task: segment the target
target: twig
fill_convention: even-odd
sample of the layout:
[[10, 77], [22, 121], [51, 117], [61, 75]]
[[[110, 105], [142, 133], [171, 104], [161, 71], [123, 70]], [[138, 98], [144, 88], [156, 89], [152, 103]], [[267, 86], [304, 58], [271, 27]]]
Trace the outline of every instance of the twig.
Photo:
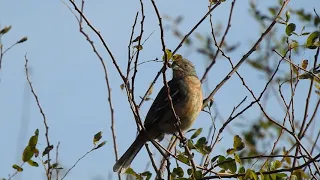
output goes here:
[[[47, 123], [46, 116], [43, 110], [37, 95], [36, 94], [33, 87], [29, 77], [28, 66], [28, 62], [27, 55], [25, 55], [25, 69], [26, 77], [32, 93], [36, 101], [38, 107], [42, 116], [44, 125], [45, 127], [45, 135], [47, 146], [48, 147], [50, 146], [49, 135], [49, 127]], [[47, 179], [49, 180], [51, 179], [50, 174], [51, 170], [50, 155], [50, 150], [47, 154], [47, 160], [48, 162], [46, 172]]]
[[218, 90], [227, 82], [230, 78], [239, 68], [245, 61], [257, 48], [264, 38], [271, 30], [273, 28], [277, 21], [277, 19], [281, 14], [284, 9], [289, 2], [291, 0], [285, 0], [281, 8], [270, 25], [269, 26], [261, 35], [260, 37], [253, 46], [240, 60], [235, 66], [228, 74], [216, 87], [210, 94], [203, 102], [203, 107], [205, 107], [213, 97]]

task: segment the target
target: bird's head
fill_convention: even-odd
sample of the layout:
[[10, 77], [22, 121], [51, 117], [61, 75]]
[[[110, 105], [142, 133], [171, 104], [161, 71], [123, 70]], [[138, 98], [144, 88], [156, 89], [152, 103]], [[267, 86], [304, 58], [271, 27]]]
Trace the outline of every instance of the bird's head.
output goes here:
[[182, 78], [186, 76], [193, 76], [197, 77], [197, 76], [194, 65], [188, 60], [184, 58], [177, 60], [175, 60], [171, 65], [172, 70], [173, 68], [173, 78], [177, 79], [178, 78]]

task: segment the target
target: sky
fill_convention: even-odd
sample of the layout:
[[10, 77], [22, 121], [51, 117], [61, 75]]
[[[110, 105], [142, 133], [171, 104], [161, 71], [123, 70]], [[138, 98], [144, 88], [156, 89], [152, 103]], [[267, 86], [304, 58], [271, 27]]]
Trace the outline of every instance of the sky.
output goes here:
[[[85, 38], [79, 32], [77, 21], [67, 7], [60, 1], [10, 1], [0, 0], [0, 27], [12, 25], [11, 31], [2, 38], [2, 44], [7, 46], [28, 35], [28, 41], [15, 47], [5, 55], [0, 73], [0, 134], [2, 145], [0, 149], [0, 177], [5, 177], [14, 172], [11, 166], [16, 163], [21, 164], [21, 152], [36, 129], [40, 129], [39, 149], [45, 149], [44, 129], [43, 120], [26, 80], [24, 68], [24, 57], [26, 53], [29, 61], [30, 79], [44, 111], [48, 122], [50, 142], [55, 146], [60, 142], [59, 153], [59, 161], [64, 168], [68, 169], [84, 154], [92, 148], [92, 138], [95, 133], [103, 130], [103, 140], [108, 141], [104, 147], [91, 153], [76, 166], [67, 177], [67, 179], [92, 179], [98, 177], [105, 180], [110, 176], [114, 162], [114, 156], [110, 125], [110, 112], [108, 104], [108, 95], [102, 67]], [[86, 1], [84, 12], [90, 21], [102, 34], [121, 68], [125, 69], [127, 61], [127, 48], [135, 15], [140, 9], [140, 1], [111, 1], [94, 0]], [[107, 66], [112, 88], [112, 95], [115, 112], [117, 138], [119, 155], [123, 153], [135, 138], [136, 126], [128, 104], [125, 92], [120, 90], [121, 81], [107, 53], [102, 47], [97, 37], [90, 33], [93, 41], [97, 44]], [[238, 1], [235, 6], [231, 29], [227, 40], [232, 43], [240, 42], [241, 46], [236, 52], [229, 55], [235, 63], [247, 52], [251, 45], [260, 35], [261, 29], [248, 12], [249, 6], [248, 1]], [[207, 1], [162, 0], [156, 2], [161, 15], [168, 15], [172, 17], [183, 16], [184, 20], [181, 25], [180, 30], [186, 34], [202, 17], [207, 11]], [[154, 32], [140, 53], [140, 61], [144, 61], [162, 57], [159, 26], [151, 1], [144, 1], [146, 19], [145, 20], [144, 38]], [[226, 119], [235, 105], [241, 101], [248, 93], [235, 75], [224, 87], [220, 89], [214, 98], [219, 107], [222, 117]], [[161, 66], [161, 63], [147, 63], [139, 68], [136, 87], [136, 98], [143, 95]], [[230, 67], [226, 61], [218, 61], [210, 72], [207, 87], [203, 89], [206, 96], [219, 83], [229, 71]], [[194, 62], [199, 76], [203, 74], [207, 63], [204, 57], [183, 46], [178, 52]], [[252, 69], [247, 65], [243, 65], [239, 70], [255, 93], [259, 94], [264, 86], [259, 76], [251, 76]], [[24, 172], [15, 179], [45, 179], [43, 167], [36, 168], [25, 165]], [[231, 0], [218, 7], [213, 13], [213, 23], [224, 23], [228, 18]], [[295, 7], [302, 7], [309, 11], [316, 7], [320, 7], [320, 1], [316, 0], [303, 1], [292, 0], [288, 6]], [[137, 171], [143, 171], [147, 162], [146, 151], [142, 150], [132, 165]], [[211, 125], [211, 120], [207, 114], [201, 113], [193, 128], [205, 127]], [[165, 39], [168, 49], [175, 49], [179, 42], [169, 31], [165, 31]], [[207, 20], [195, 31], [199, 33], [210, 34], [209, 21]], [[141, 109], [142, 118], [146, 115], [151, 103], [146, 101]], [[260, 8], [264, 8], [277, 1], [256, 1]], [[256, 108], [245, 113], [246, 117], [254, 117], [260, 113]], [[154, 97], [163, 84], [161, 78], [154, 87]], [[224, 151], [226, 147], [223, 143], [217, 147], [217, 153]], [[301, 58], [312, 59], [313, 55], [307, 51]], [[280, 113], [279, 109], [275, 107], [268, 107], [268, 111]], [[232, 141], [232, 136], [225, 134], [223, 141]], [[308, 82], [302, 82], [302, 86], [307, 88]], [[299, 97], [300, 102], [304, 102], [304, 96]], [[276, 25], [280, 30], [283, 26]], [[300, 117], [303, 112], [297, 112]], [[251, 100], [250, 95], [247, 104]], [[306, 90], [302, 88], [301, 92]]]

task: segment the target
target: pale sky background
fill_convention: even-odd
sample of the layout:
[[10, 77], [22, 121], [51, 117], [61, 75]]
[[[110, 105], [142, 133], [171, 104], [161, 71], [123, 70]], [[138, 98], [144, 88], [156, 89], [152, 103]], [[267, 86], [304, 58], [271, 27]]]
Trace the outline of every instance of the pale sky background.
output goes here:
[[[28, 140], [32, 136], [35, 129], [40, 128], [40, 141], [38, 147], [41, 151], [46, 147], [42, 117], [26, 82], [24, 67], [24, 56], [27, 52], [31, 74], [30, 78], [48, 120], [50, 141], [55, 147], [60, 140], [59, 158], [62, 165], [65, 169], [71, 167], [78, 158], [92, 148], [92, 139], [94, 134], [99, 131], [103, 131], [103, 139], [108, 141], [105, 146], [89, 155], [78, 164], [66, 178], [71, 180], [82, 179], [92, 179], [99, 176], [107, 179], [114, 163], [114, 157], [110, 126], [110, 115], [107, 98], [107, 91], [101, 65], [88, 43], [78, 29], [78, 25], [73, 15], [61, 1], [36, 1], [0, 0], [0, 27], [12, 25], [11, 31], [3, 37], [3, 43], [6, 47], [24, 36], [28, 36], [28, 41], [15, 47], [4, 56], [0, 77], [0, 135], [1, 139], [0, 158], [0, 177], [8, 178], [8, 174], [13, 173], [12, 164], [21, 164], [21, 154]], [[85, 13], [95, 27], [100, 30], [121, 68], [125, 69], [127, 61], [127, 47], [135, 14], [140, 10], [140, 1], [117, 1], [87, 0], [85, 6]], [[128, 104], [125, 92], [119, 90], [122, 83], [106, 51], [98, 45], [107, 66], [112, 87], [112, 95], [115, 112], [117, 138], [119, 155], [123, 154], [135, 138], [136, 128], [134, 120]], [[228, 54], [232, 59], [236, 63], [248, 50], [253, 42], [260, 36], [261, 30], [258, 25], [248, 13], [249, 5], [248, 1], [237, 0], [231, 28], [227, 39], [229, 43], [241, 43], [240, 48], [233, 53]], [[207, 1], [160, 0], [156, 2], [161, 15], [169, 15], [173, 17], [181, 15], [185, 18], [181, 25], [183, 33], [187, 33], [207, 11]], [[150, 1], [144, 1], [146, 19], [144, 38], [154, 31], [155, 32], [146, 43], [140, 54], [140, 62], [162, 57], [158, 21]], [[233, 77], [216, 95], [215, 100], [225, 120], [233, 108], [238, 103], [248, 94], [248, 99], [245, 104], [250, 103], [252, 99], [237, 77]], [[137, 77], [136, 94], [137, 100], [147, 89], [149, 84], [162, 64], [158, 63], [150, 63], [141, 66]], [[244, 77], [249, 85], [258, 96], [266, 83], [262, 78], [247, 65], [243, 65], [239, 71]], [[209, 90], [213, 89], [223, 78], [230, 69], [228, 62], [219, 60], [209, 73]], [[183, 47], [177, 53], [182, 54], [195, 63], [199, 77], [203, 74], [207, 62], [204, 57]], [[45, 179], [44, 171], [41, 165], [37, 168], [31, 167], [26, 164], [23, 173], [15, 179]], [[230, 0], [218, 7], [213, 14], [213, 21], [225, 23], [229, 15]], [[320, 13], [320, 0], [303, 1], [299, 0], [291, 0], [289, 7], [304, 7], [308, 12], [312, 12], [315, 6]], [[132, 165], [137, 171], [143, 171], [146, 164], [149, 160], [144, 148], [136, 158]], [[301, 82], [296, 101], [301, 103], [296, 105], [297, 109], [304, 107], [306, 90], [310, 82]], [[232, 145], [232, 137], [225, 132], [222, 142], [217, 146], [213, 155], [221, 153], [228, 147]], [[193, 128], [206, 127], [210, 126], [211, 120], [207, 114], [201, 113]], [[165, 31], [165, 40], [168, 48], [174, 49], [179, 42], [170, 31]], [[195, 31], [206, 35], [210, 34], [209, 21], [207, 20]], [[257, 107], [243, 114], [250, 120], [260, 113]], [[307, 59], [312, 61], [314, 53], [307, 50], [296, 62]], [[267, 4], [272, 4], [277, 1], [257, 1], [260, 9], [266, 10]], [[276, 107], [268, 107], [268, 111], [277, 116], [282, 117], [282, 112]], [[145, 103], [141, 110], [141, 115], [145, 116], [152, 101], [150, 101]], [[154, 88], [153, 98], [162, 86], [161, 77]], [[297, 118], [302, 117], [304, 112], [297, 110]], [[284, 30], [284, 26], [276, 25], [279, 30]], [[98, 39], [94, 36], [90, 36], [98, 44]], [[234, 132], [242, 132], [236, 126]], [[209, 91], [205, 89], [203, 94], [208, 95]], [[19, 137], [19, 133], [25, 134], [23, 138]], [[316, 103], [312, 100], [311, 107]], [[247, 122], [237, 122], [248, 125]], [[218, 129], [221, 123], [217, 122]], [[318, 122], [315, 127], [320, 127]], [[23, 145], [17, 143], [22, 141]]]

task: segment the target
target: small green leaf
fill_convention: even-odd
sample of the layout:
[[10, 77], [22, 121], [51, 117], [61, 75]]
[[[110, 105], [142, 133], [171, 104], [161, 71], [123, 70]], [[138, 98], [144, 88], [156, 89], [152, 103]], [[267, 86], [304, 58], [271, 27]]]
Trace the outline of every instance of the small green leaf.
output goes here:
[[54, 169], [58, 167], [58, 163], [54, 163], [51, 165], [51, 169]]
[[177, 175], [179, 177], [183, 177], [184, 176], [184, 172], [182, 168], [180, 167], [176, 167], [178, 168], [174, 168], [172, 173], [176, 173], [174, 174]]
[[33, 157], [34, 153], [31, 147], [30, 146], [26, 146], [23, 152], [22, 157], [22, 161], [25, 162], [29, 161], [32, 157]]
[[42, 155], [43, 156], [47, 155], [53, 148], [55, 146], [51, 145], [49, 146], [47, 146], [43, 152]]
[[34, 167], [38, 167], [39, 166], [38, 163], [30, 159], [30, 160], [27, 161], [29, 165], [33, 166]]
[[141, 175], [146, 177], [146, 180], [149, 180], [151, 178], [152, 174], [150, 171], [146, 171], [141, 174]]
[[291, 14], [290, 16], [290, 11], [288, 11], [290, 10], [286, 11], [286, 22], [289, 22], [290, 18]]
[[228, 148], [230, 149], [227, 149], [226, 153], [229, 155], [235, 153], [237, 151], [233, 148]]
[[141, 45], [136, 45], [133, 47], [139, 50], [142, 50], [143, 48], [143, 46]]
[[[172, 53], [170, 49], [166, 49], [165, 51], [167, 58], [168, 62], [172, 57]], [[163, 61], [165, 61], [165, 57], [163, 54], [163, 58], [162, 56]]]
[[314, 44], [319, 37], [319, 31], [315, 31], [309, 35], [307, 39], [307, 43], [306, 44], [307, 48], [312, 49], [318, 48], [314, 45]]
[[98, 145], [95, 149], [98, 149], [105, 145], [107, 142], [108, 141], [104, 141]]
[[290, 36], [291, 36], [294, 31], [295, 31], [296, 27], [297, 26], [293, 23], [289, 23], [291, 24], [287, 25], [286, 30], [285, 30], [287, 35]]
[[282, 163], [282, 162], [278, 160], [274, 160], [276, 161], [271, 162], [271, 169], [274, 170], [275, 170], [281, 167]]
[[191, 137], [191, 139], [194, 139], [198, 137], [202, 131], [202, 128], [198, 128], [200, 129], [197, 129]]
[[22, 43], [26, 41], [27, 41], [28, 37], [26, 36], [22, 38], [16, 43]]
[[204, 177], [202, 173], [202, 170], [197, 170], [199, 171], [195, 171], [194, 175], [195, 179], [202, 179]]
[[218, 159], [220, 155], [218, 155], [216, 156], [211, 159], [211, 163], [213, 163]]
[[227, 160], [226, 159], [224, 156], [220, 155], [217, 162], [219, 165], [218, 166], [223, 169], [226, 170], [228, 170], [228, 165], [227, 167], [226, 163], [223, 163]]
[[185, 156], [183, 154], [179, 154], [177, 157], [178, 160], [186, 164], [189, 164], [189, 159]]
[[141, 36], [137, 36], [132, 42], [138, 42], [141, 38]]
[[234, 136], [234, 140], [233, 147], [236, 151], [238, 151], [242, 150], [245, 146], [245, 145], [242, 141], [241, 137], [239, 135], [235, 135], [237, 136]]
[[237, 171], [237, 166], [235, 160], [230, 157], [229, 157], [225, 160], [229, 162], [226, 163], [226, 165], [231, 172], [234, 173]]
[[1, 31], [0, 29], [0, 34], [5, 34], [10, 31], [10, 30], [12, 26], [11, 25], [9, 26], [4, 27]]
[[31, 149], [35, 148], [38, 141], [38, 137], [39, 136], [36, 135], [32, 136], [29, 140], [28, 147], [29, 145]]
[[16, 164], [15, 163], [12, 167], [19, 172], [22, 172], [23, 170], [24, 169]]
[[100, 141], [101, 137], [102, 139], [102, 133], [100, 130], [99, 132], [95, 134], [93, 139], [93, 143], [95, 146], [97, 142]]
[[238, 171], [238, 173], [245, 173], [245, 168], [242, 166], [241, 166]]
[[242, 164], [241, 158], [240, 158], [238, 154], [234, 153], [234, 157], [236, 162], [240, 164]]

